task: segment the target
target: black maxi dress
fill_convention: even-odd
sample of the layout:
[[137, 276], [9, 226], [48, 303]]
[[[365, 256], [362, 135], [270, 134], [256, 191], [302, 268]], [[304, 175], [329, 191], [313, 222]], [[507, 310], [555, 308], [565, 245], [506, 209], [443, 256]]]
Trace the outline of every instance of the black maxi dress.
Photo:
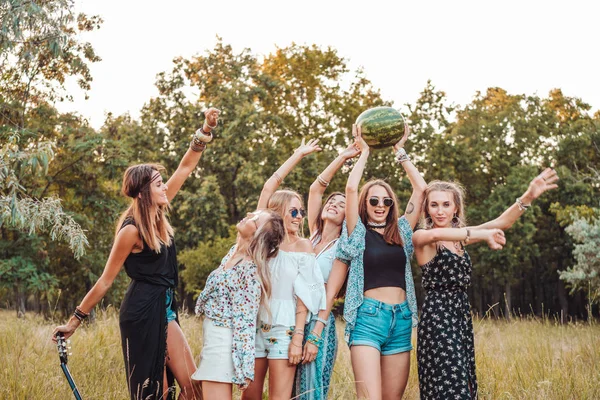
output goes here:
[[475, 367], [475, 356], [473, 327], [469, 299], [466, 291], [471, 282], [472, 267], [470, 258], [466, 251], [461, 256], [439, 245], [436, 257], [422, 267], [422, 284], [426, 294], [418, 329], [418, 343], [417, 354], [420, 392], [421, 399], [477, 399], [477, 383]]
[[[163, 398], [163, 379], [167, 353], [167, 315], [166, 296], [167, 290], [176, 288], [178, 283], [178, 268], [176, 260], [176, 248], [173, 240], [168, 248], [164, 243], [159, 254], [149, 248], [145, 242], [141, 253], [130, 253], [124, 264], [126, 272], [131, 281], [120, 309], [120, 329], [128, 386], [131, 399], [157, 400]], [[170, 390], [167, 399], [174, 399], [174, 376], [167, 367], [167, 379]], [[132, 219], [126, 219], [122, 227], [135, 224]], [[177, 307], [173, 298], [170, 306], [176, 314]]]

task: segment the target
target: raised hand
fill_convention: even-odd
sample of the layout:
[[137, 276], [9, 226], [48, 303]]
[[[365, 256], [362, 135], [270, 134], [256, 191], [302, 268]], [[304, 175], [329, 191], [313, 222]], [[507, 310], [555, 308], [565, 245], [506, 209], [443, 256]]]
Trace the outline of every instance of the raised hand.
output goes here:
[[536, 199], [546, 191], [554, 189], [558, 187], [556, 183], [559, 179], [557, 173], [554, 169], [550, 168], [546, 168], [543, 172], [533, 179], [529, 185], [526, 195], [532, 200]]
[[204, 122], [205, 128], [211, 130], [215, 129], [218, 124], [218, 118], [221, 111], [216, 108], [212, 107], [210, 108], [204, 112], [205, 118], [205, 124]]
[[295, 150], [295, 153], [297, 153], [304, 157], [314, 152], [321, 151], [321, 149], [318, 145], [318, 143], [319, 139], [312, 139], [305, 143], [305, 139], [303, 138], [301, 143], [299, 147]]
[[486, 231], [485, 240], [490, 248], [490, 249], [495, 250], [501, 250], [506, 243], [506, 239], [503, 231], [499, 229], [487, 229]]
[[355, 142], [352, 142], [343, 152], [339, 154], [346, 160], [353, 158], [360, 154], [360, 150], [359, 149]]
[[369, 147], [362, 137], [361, 128], [361, 127], [354, 124], [352, 126], [352, 136], [353, 136], [355, 140], [354, 144], [358, 149], [361, 153], [365, 151], [369, 151]]
[[403, 147], [407, 140], [410, 134], [410, 129], [409, 125], [405, 122], [404, 129], [404, 134], [403, 136], [393, 147], [394, 152], [398, 151], [399, 149]]

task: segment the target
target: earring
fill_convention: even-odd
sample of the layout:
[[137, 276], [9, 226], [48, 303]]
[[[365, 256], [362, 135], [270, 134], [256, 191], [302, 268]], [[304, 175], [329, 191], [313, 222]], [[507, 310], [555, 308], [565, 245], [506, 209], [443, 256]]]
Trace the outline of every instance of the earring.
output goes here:
[[429, 216], [425, 218], [425, 227], [426, 229], [430, 229], [434, 227], [433, 226], [432, 218]]
[[455, 213], [451, 221], [453, 229], [454, 228], [458, 228], [460, 225], [460, 220]]

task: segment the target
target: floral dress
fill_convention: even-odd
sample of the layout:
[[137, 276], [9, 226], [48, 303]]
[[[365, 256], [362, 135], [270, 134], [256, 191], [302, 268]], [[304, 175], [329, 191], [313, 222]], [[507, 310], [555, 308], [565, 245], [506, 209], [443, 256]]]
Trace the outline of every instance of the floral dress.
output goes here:
[[417, 356], [421, 399], [477, 399], [477, 381], [476, 377], [473, 327], [469, 301], [466, 291], [471, 282], [472, 267], [470, 258], [466, 250], [462, 256], [452, 252], [443, 246], [439, 246], [435, 257], [422, 267], [422, 282], [426, 295], [418, 328], [418, 341]]
[[255, 344], [256, 324], [261, 295], [261, 287], [258, 278], [256, 265], [251, 261], [243, 261], [227, 269], [223, 268], [235, 250], [234, 245], [222, 260], [220, 266], [209, 274], [205, 288], [198, 298], [195, 311], [199, 315], [203, 314], [213, 321], [215, 325], [232, 329], [233, 335], [232, 355], [235, 375], [232, 379], [233, 384], [243, 384], [246, 379], [254, 380], [255, 357]]

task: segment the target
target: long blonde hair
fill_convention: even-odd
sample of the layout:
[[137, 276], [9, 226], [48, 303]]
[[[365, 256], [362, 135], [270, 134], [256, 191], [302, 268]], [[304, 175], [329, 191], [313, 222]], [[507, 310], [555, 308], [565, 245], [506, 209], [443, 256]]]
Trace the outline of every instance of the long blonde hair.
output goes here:
[[[279, 214], [282, 218], [287, 214], [289, 205], [294, 198], [298, 199], [301, 205], [301, 208], [304, 208], [303, 198], [296, 191], [289, 189], [281, 189], [283, 190], [278, 190], [273, 194], [269, 200], [267, 205], [267, 209], [271, 210]], [[303, 238], [303, 225], [300, 226], [299, 236]]]
[[255, 232], [251, 240], [248, 248], [248, 252], [251, 258], [257, 267], [258, 278], [261, 286], [261, 304], [270, 316], [269, 303], [272, 289], [270, 269], [268, 264], [268, 260], [278, 255], [279, 247], [285, 235], [285, 230], [282, 217], [277, 213], [271, 210], [267, 210], [263, 212], [267, 212], [270, 218], [261, 226]]
[[[169, 208], [168, 204], [163, 206], [153, 207], [151, 192], [152, 175], [156, 172], [160, 172], [166, 169], [159, 164], [138, 164], [130, 167], [125, 171], [121, 190], [124, 195], [133, 199], [127, 210], [122, 213], [117, 224], [115, 237], [122, 227], [125, 220], [129, 218], [133, 219], [135, 225], [141, 237], [148, 247], [158, 253], [160, 253], [162, 245], [170, 246], [172, 242], [173, 230], [168, 220], [167, 215]], [[156, 209], [156, 214], [152, 213], [152, 209]]]
[[424, 194], [424, 200], [423, 211], [421, 221], [421, 227], [425, 229], [429, 229], [433, 228], [433, 221], [428, 211], [429, 199], [430, 193], [437, 191], [452, 193], [453, 201], [457, 208], [456, 212], [452, 219], [452, 227], [459, 228], [466, 227], [467, 223], [465, 215], [464, 199], [465, 195], [464, 187], [459, 182], [453, 182], [434, 180], [428, 184]]

